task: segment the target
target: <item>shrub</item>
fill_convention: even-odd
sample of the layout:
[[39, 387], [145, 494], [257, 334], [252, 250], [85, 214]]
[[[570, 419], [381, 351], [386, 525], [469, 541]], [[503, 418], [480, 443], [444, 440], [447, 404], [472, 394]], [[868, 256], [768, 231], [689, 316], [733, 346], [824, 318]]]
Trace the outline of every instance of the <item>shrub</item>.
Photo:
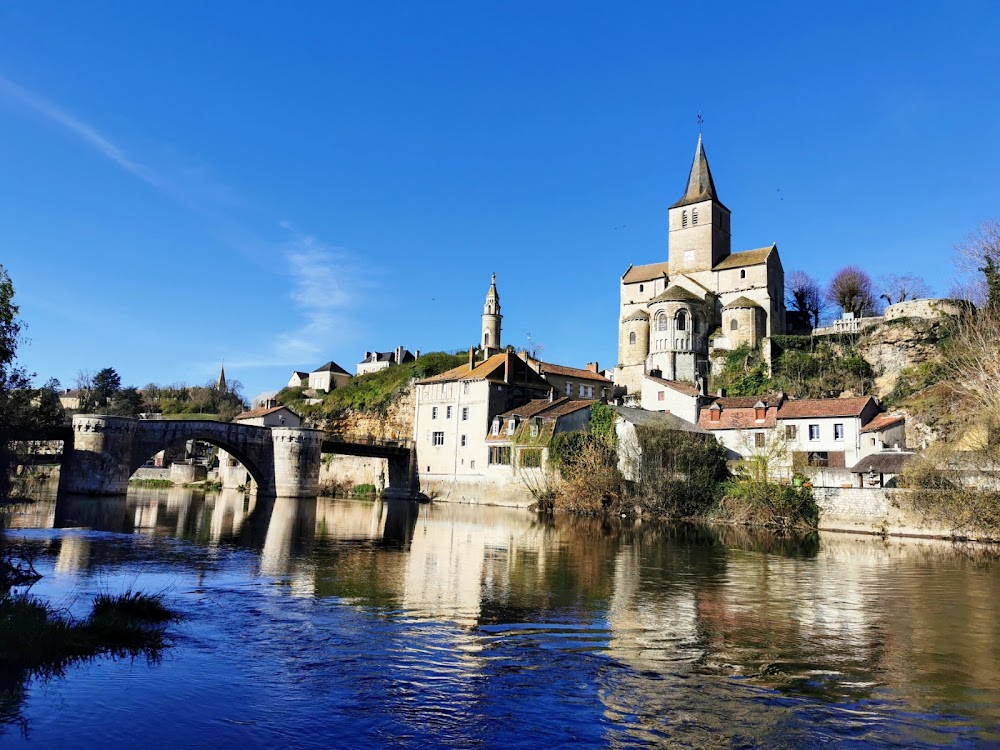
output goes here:
[[377, 490], [374, 484], [362, 484], [356, 485], [351, 489], [351, 496], [357, 499], [366, 499], [371, 498], [377, 495]]
[[819, 519], [819, 509], [810, 488], [798, 487], [753, 479], [745, 478], [728, 482], [718, 509], [719, 517], [739, 524], [787, 527], [805, 526], [816, 529]]

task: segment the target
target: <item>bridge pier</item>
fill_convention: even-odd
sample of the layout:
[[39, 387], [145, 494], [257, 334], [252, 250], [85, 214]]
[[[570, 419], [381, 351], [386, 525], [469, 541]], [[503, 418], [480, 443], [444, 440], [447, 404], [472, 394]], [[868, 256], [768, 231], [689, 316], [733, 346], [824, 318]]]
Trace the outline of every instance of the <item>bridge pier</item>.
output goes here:
[[324, 434], [322, 430], [306, 428], [293, 428], [273, 427], [272, 430], [274, 462], [274, 492], [277, 497], [314, 497], [318, 496], [320, 467]]
[[412, 473], [411, 468], [415, 465], [412, 456], [391, 456], [387, 458], [388, 472], [386, 485], [383, 491], [383, 496], [387, 498], [404, 499], [412, 498], [414, 485], [412, 481]]
[[73, 434], [72, 449], [67, 444], [60, 474], [60, 489], [73, 494], [98, 495], [121, 495], [127, 492], [129, 479], [133, 473], [132, 457], [137, 427], [137, 420], [125, 417], [86, 415], [74, 416], [72, 424]]

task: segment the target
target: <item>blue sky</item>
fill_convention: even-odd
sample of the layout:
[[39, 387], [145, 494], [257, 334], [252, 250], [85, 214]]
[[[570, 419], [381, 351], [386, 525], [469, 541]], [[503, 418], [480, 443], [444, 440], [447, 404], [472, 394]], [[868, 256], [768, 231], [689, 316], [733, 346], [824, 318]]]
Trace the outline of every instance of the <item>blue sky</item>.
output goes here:
[[734, 251], [778, 243], [786, 272], [803, 268], [825, 282], [842, 265], [858, 264], [875, 276], [896, 271], [920, 274], [942, 295], [953, 277], [952, 247], [982, 220], [1000, 216], [1000, 57], [996, 45], [1000, 5], [993, 3], [710, 4], [541, 2], [511, 3], [20, 3], [0, 4], [0, 259], [14, 280], [29, 339], [20, 360], [41, 379], [55, 375], [68, 387], [78, 370], [114, 366], [127, 383], [202, 383], [214, 378], [221, 361], [249, 395], [283, 385], [292, 369], [310, 369], [332, 358], [350, 371], [366, 349], [457, 349], [475, 343], [490, 272], [497, 272], [505, 343], [542, 342], [546, 359], [568, 365], [615, 364], [619, 277], [630, 264], [666, 260], [666, 209], [683, 191], [703, 112], [706, 147], [720, 197], [732, 211]]

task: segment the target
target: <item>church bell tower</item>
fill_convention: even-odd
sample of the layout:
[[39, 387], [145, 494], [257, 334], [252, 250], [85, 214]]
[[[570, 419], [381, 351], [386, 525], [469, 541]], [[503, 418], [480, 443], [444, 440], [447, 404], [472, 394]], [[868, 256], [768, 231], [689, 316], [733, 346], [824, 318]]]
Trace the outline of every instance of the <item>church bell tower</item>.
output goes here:
[[489, 290], [487, 294], [482, 317], [482, 335], [481, 346], [484, 358], [500, 352], [501, 340], [501, 319], [499, 297], [496, 286], [496, 276], [493, 272]]
[[731, 253], [730, 224], [730, 212], [718, 198], [700, 134], [684, 197], [669, 207], [669, 263], [670, 275], [711, 270]]

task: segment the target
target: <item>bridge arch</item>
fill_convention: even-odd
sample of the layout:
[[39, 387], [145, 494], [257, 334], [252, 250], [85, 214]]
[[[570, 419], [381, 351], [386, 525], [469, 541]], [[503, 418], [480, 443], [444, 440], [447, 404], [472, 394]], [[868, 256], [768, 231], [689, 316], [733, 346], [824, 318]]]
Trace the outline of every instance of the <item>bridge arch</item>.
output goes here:
[[159, 444], [159, 441], [147, 440], [137, 441], [129, 468], [132, 474], [142, 467], [150, 458], [162, 450], [178, 444], [192, 440], [208, 443], [226, 452], [240, 462], [257, 484], [258, 488], [265, 489], [269, 486], [273, 470], [271, 466], [260, 464], [261, 457], [255, 455], [246, 447], [220, 437], [211, 431], [192, 430], [176, 440], [165, 444]]

